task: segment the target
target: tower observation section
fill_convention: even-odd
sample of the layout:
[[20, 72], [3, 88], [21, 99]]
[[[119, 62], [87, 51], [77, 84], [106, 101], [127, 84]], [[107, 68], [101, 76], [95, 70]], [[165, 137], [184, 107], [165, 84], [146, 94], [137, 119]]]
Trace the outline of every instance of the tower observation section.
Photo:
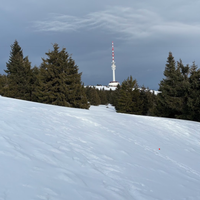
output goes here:
[[116, 67], [114, 59], [114, 44], [112, 41], [112, 57], [111, 68], [113, 72], [113, 81], [110, 81], [109, 86], [110, 87], [117, 87], [117, 85], [121, 84], [119, 82], [115, 80], [115, 73]]

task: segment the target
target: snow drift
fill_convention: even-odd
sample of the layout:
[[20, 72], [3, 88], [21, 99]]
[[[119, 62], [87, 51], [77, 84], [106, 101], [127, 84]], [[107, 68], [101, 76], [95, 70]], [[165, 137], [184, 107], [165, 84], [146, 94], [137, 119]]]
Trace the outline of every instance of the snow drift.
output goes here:
[[200, 123], [196, 122], [181, 120], [123, 114], [116, 113], [112, 106], [104, 106], [92, 107], [88, 110], [61, 107], [30, 102], [8, 98], [0, 97], [0, 200], [105, 200], [200, 200]]

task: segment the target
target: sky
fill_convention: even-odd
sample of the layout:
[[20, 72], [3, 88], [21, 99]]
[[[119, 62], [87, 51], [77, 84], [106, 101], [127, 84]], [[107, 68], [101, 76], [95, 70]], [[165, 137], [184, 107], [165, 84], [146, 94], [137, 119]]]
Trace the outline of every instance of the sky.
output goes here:
[[200, 123], [191, 121], [165, 118], [144, 116], [116, 113], [114, 107], [109, 105], [91, 106], [89, 110], [50, 105], [8, 98], [0, 96], [0, 178], [0, 200], [10, 200], [14, 199], [25, 200], [29, 199], [34, 200], [200, 200], [200, 136], [199, 132]]
[[160, 81], [164, 78], [163, 74], [167, 58], [170, 50], [177, 61], [181, 58], [184, 64], [190, 64], [194, 61], [200, 66], [199, 46], [200, 40], [200, 30], [199, 13], [200, 1], [172, 0], [165, 1], [155, 0], [103, 0], [99, 1], [89, 0], [85, 1], [79, 0], [36, 0], [2, 0], [0, 7], [0, 24], [1, 28], [0, 47], [0, 73], [3, 74], [10, 54], [11, 46], [16, 39], [23, 50], [24, 56], [28, 56], [32, 66], [40, 66], [42, 59], [46, 57], [45, 53], [53, 49], [52, 44], [57, 43], [61, 49], [65, 48], [75, 61], [79, 68], [79, 72], [82, 72], [82, 82], [86, 85], [94, 85], [98, 84], [107, 85], [112, 79], [111, 60], [112, 41], [114, 42], [115, 50], [116, 74], [116, 79], [120, 83], [131, 75], [137, 80], [139, 85], [143, 85], [152, 89], [158, 89]]

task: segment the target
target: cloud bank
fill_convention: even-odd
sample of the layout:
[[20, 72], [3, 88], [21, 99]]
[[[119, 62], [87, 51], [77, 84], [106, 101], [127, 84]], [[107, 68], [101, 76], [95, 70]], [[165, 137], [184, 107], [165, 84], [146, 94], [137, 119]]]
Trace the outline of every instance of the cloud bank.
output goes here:
[[105, 10], [90, 13], [84, 16], [76, 16], [56, 14], [55, 13], [51, 14], [48, 18], [40, 21], [35, 21], [33, 24], [34, 29], [37, 31], [71, 32], [74, 31], [79, 32], [85, 29], [89, 31], [93, 29], [101, 29], [106, 31], [119, 33], [124, 35], [124, 39], [137, 38], [146, 38], [152, 36], [162, 34], [169, 34], [184, 35], [191, 34], [195, 35], [200, 34], [200, 23], [181, 22], [180, 20], [174, 21], [167, 20], [157, 13], [146, 9], [135, 9], [128, 7], [116, 7], [112, 8], [109, 8]]

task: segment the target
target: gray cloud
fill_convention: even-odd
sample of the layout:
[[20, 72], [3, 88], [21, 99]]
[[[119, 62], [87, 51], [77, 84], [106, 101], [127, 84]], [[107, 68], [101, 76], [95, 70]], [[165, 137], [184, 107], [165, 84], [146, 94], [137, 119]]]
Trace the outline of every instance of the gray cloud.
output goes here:
[[111, 32], [116, 32], [120, 34], [123, 34], [125, 39], [138, 38], [145, 38], [153, 36], [156, 34], [168, 35], [172, 34], [179, 35], [177, 34], [185, 35], [189, 34], [195, 35], [200, 34], [200, 23], [196, 23], [167, 20], [160, 15], [152, 11], [145, 9], [135, 9], [127, 7], [109, 7], [111, 8], [101, 11], [93, 12], [88, 14], [84, 16], [78, 16], [64, 15], [52, 14], [48, 19], [34, 22], [34, 28], [38, 31], [49, 31], [62, 32], [81, 31], [82, 29], [86, 29], [90, 31], [92, 29], [97, 29], [101, 28], [107, 30]]

